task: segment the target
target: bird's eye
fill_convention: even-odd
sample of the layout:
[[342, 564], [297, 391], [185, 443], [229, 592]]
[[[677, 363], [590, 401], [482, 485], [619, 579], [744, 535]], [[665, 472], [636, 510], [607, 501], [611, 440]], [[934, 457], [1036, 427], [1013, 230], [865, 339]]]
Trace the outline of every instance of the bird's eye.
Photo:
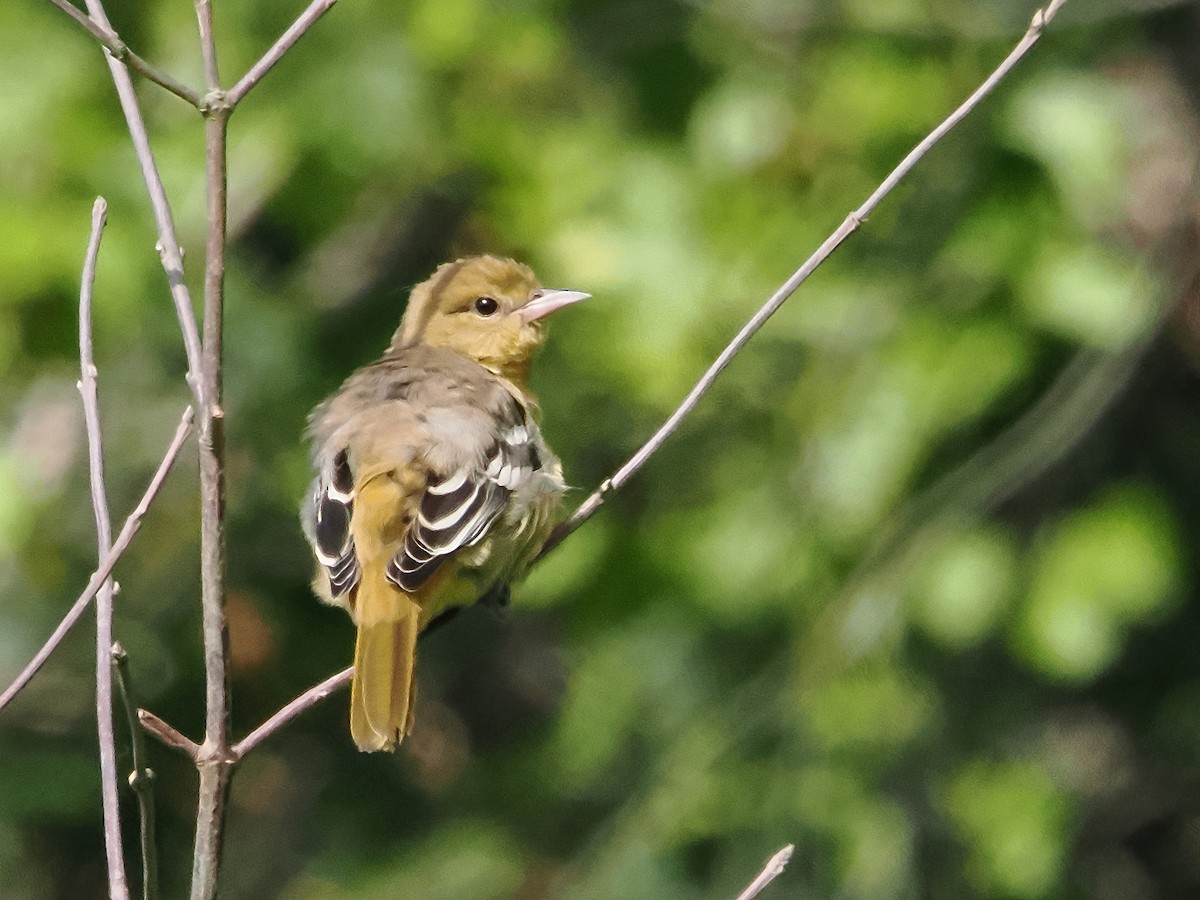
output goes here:
[[474, 303], [475, 310], [482, 316], [491, 316], [498, 310], [499, 304], [493, 297], [484, 296], [476, 299]]

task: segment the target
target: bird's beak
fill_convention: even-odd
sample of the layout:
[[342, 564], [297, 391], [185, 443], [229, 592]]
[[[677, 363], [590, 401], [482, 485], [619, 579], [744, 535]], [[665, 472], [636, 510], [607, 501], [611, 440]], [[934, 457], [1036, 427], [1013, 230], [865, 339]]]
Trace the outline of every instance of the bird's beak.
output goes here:
[[591, 294], [568, 290], [551, 290], [543, 289], [536, 292], [531, 300], [518, 310], [523, 320], [527, 323], [541, 318], [561, 308], [589, 298]]

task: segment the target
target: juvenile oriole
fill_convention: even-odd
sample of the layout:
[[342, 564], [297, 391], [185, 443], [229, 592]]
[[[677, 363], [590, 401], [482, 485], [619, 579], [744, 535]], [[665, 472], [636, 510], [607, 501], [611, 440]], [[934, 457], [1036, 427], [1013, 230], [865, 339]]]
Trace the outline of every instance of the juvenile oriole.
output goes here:
[[445, 264], [413, 290], [400, 325], [381, 359], [354, 372], [338, 391], [312, 412], [309, 427], [315, 478], [301, 518], [318, 563], [314, 589], [323, 600], [346, 608], [357, 627], [350, 719], [351, 734], [361, 751], [392, 750], [413, 727], [413, 674], [418, 634], [442, 612], [491, 596], [507, 595], [508, 586], [524, 575], [555, 522], [565, 488], [560, 462], [545, 444], [536, 420], [537, 403], [527, 384], [532, 354], [543, 340], [545, 315], [590, 296], [579, 292], [542, 289], [530, 268], [508, 259], [482, 255]]

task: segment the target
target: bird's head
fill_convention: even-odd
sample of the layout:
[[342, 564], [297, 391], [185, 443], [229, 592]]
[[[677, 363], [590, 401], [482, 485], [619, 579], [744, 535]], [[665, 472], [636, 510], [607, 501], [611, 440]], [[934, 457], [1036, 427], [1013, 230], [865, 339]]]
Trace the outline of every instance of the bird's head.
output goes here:
[[441, 265], [430, 278], [413, 289], [403, 320], [391, 343], [392, 349], [401, 349], [421, 343], [450, 349], [517, 383], [525, 382], [532, 354], [544, 337], [544, 317], [558, 309], [586, 298], [590, 295], [575, 291], [543, 289], [531, 269], [510, 259], [480, 255]]

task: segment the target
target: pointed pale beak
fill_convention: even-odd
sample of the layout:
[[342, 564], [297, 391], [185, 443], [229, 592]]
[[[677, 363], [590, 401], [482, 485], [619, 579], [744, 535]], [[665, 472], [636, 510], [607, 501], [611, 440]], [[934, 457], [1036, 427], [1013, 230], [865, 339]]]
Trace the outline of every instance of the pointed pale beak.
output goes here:
[[541, 318], [561, 308], [589, 298], [591, 294], [568, 290], [551, 290], [543, 289], [536, 292], [531, 300], [518, 310], [523, 320], [528, 323]]

